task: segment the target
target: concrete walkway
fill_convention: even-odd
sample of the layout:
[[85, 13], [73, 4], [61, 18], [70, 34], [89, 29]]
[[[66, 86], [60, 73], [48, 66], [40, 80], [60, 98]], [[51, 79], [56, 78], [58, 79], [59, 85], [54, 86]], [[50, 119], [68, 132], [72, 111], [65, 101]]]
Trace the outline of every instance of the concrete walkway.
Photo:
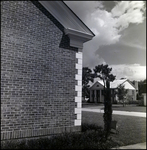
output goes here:
[[116, 148], [111, 148], [114, 149], [146, 149], [146, 142], [142, 143], [140, 143], [126, 146], [124, 146]]
[[[120, 115], [131, 116], [144, 117], [146, 117], [146, 113], [142, 112], [137, 112], [123, 111], [117, 111], [113, 110], [112, 114], [116, 115]], [[100, 108], [96, 108], [92, 107], [90, 108], [82, 108], [82, 111], [96, 112], [99, 113], [104, 113], [104, 110]]]

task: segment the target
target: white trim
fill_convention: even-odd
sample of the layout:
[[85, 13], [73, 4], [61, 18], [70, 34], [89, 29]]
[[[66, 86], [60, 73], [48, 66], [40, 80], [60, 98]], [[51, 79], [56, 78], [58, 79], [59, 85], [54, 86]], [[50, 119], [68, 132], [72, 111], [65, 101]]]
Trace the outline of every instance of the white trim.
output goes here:
[[75, 97], [75, 102], [82, 102], [82, 97], [81, 96], [79, 97]]
[[81, 97], [82, 96], [82, 92], [80, 91], [78, 91], [77, 94], [78, 97]]
[[82, 54], [83, 53], [79, 52], [77, 53], [76, 54], [76, 58], [78, 58], [82, 59]]
[[70, 40], [70, 46], [74, 47], [83, 48], [83, 42], [78, 39], [75, 38], [77, 37], [72, 37], [71, 35], [69, 36]]
[[77, 119], [81, 120], [82, 117], [81, 114], [77, 114]]
[[81, 69], [82, 71], [82, 64], [76, 64], [76, 69]]
[[88, 34], [86, 34], [82, 32], [80, 32], [76, 30], [71, 29], [67, 28], [69, 29], [64, 29], [65, 34], [68, 35], [69, 39], [70, 37], [70, 46], [81, 48], [83, 48], [83, 43], [84, 43], [92, 39], [94, 37]]
[[82, 86], [82, 81], [79, 81], [78, 79], [78, 86]]
[[80, 80], [81, 82], [82, 78], [82, 75], [80, 75], [76, 74], [75, 77], [76, 80]]
[[[78, 74], [75, 75], [75, 80], [79, 81], [78, 82], [76, 86], [75, 84], [75, 91], [77, 91], [77, 94], [75, 98], [75, 102], [77, 102], [77, 106], [74, 111], [75, 111], [75, 114], [77, 114], [77, 118], [74, 123], [75, 127], [77, 125], [81, 125], [81, 121], [80, 122], [79, 119], [81, 120], [81, 115], [82, 102], [82, 52], [78, 52], [77, 54], [76, 52], [76, 58], [78, 58], [78, 63], [76, 63], [76, 69], [78, 69]], [[81, 64], [79, 64], [80, 62]]]
[[79, 114], [77, 113], [81, 114], [81, 108], [75, 108], [74, 110], [75, 114]]
[[82, 86], [80, 86], [76, 85], [75, 87], [75, 91], [82, 91]]
[[74, 125], [77, 126], [81, 126], [81, 119], [78, 119], [74, 120]]
[[77, 102], [77, 108], [81, 108], [82, 107], [82, 103]]
[[82, 59], [78, 59], [78, 64], [82, 64]]
[[[64, 30], [65, 34], [69, 34], [67, 35], [78, 38], [79, 40], [83, 41], [83, 43], [87, 41], [92, 39], [93, 37], [94, 36], [90, 34], [85, 32], [80, 31], [75, 29], [69, 28], [65, 28]], [[80, 39], [80, 38], [81, 38], [82, 39]]]
[[79, 70], [78, 68], [78, 75], [82, 75], [82, 70]]

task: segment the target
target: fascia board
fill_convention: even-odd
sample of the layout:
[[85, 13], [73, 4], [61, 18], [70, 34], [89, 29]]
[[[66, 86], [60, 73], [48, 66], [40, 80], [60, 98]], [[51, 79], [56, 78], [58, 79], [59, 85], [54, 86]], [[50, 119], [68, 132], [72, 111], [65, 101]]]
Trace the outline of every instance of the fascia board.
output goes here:
[[64, 29], [65, 34], [69, 36], [70, 40], [70, 46], [81, 48], [83, 48], [83, 43], [88, 41], [92, 39], [94, 37], [92, 35], [86, 34], [83, 32], [79, 32], [79, 31], [68, 28], [69, 29]]
[[83, 42], [85, 38], [85, 41], [87, 38], [87, 41], [92, 39], [94, 37], [92, 35], [85, 33], [81, 31], [76, 30], [69, 28], [65, 29], [64, 28], [65, 34], [70, 35], [77, 36], [75, 37], [83, 38]]

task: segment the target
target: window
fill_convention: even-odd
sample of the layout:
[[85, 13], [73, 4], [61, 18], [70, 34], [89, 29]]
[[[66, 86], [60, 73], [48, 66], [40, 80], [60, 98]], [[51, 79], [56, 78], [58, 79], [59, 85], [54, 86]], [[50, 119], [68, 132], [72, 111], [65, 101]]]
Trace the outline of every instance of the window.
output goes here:
[[104, 95], [104, 90], [101, 90], [102, 95]]

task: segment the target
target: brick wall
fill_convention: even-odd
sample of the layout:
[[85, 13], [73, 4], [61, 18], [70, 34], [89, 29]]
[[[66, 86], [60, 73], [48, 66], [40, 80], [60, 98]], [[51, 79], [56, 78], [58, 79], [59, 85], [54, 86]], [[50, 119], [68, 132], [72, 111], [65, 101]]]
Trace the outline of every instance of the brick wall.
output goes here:
[[62, 30], [63, 28], [55, 18], [44, 9], [38, 2], [22, 1], [2, 1], [1, 4], [1, 139], [7, 139], [27, 137], [38, 136], [64, 132], [77, 131], [81, 130], [79, 125], [75, 125], [75, 119], [79, 118], [75, 112], [75, 108], [78, 104], [74, 101], [77, 94], [75, 87], [78, 81], [75, 78], [75, 74], [77, 74], [76, 63], [78, 63], [78, 59], [76, 58], [77, 48], [69, 47], [69, 39], [64, 35]]

